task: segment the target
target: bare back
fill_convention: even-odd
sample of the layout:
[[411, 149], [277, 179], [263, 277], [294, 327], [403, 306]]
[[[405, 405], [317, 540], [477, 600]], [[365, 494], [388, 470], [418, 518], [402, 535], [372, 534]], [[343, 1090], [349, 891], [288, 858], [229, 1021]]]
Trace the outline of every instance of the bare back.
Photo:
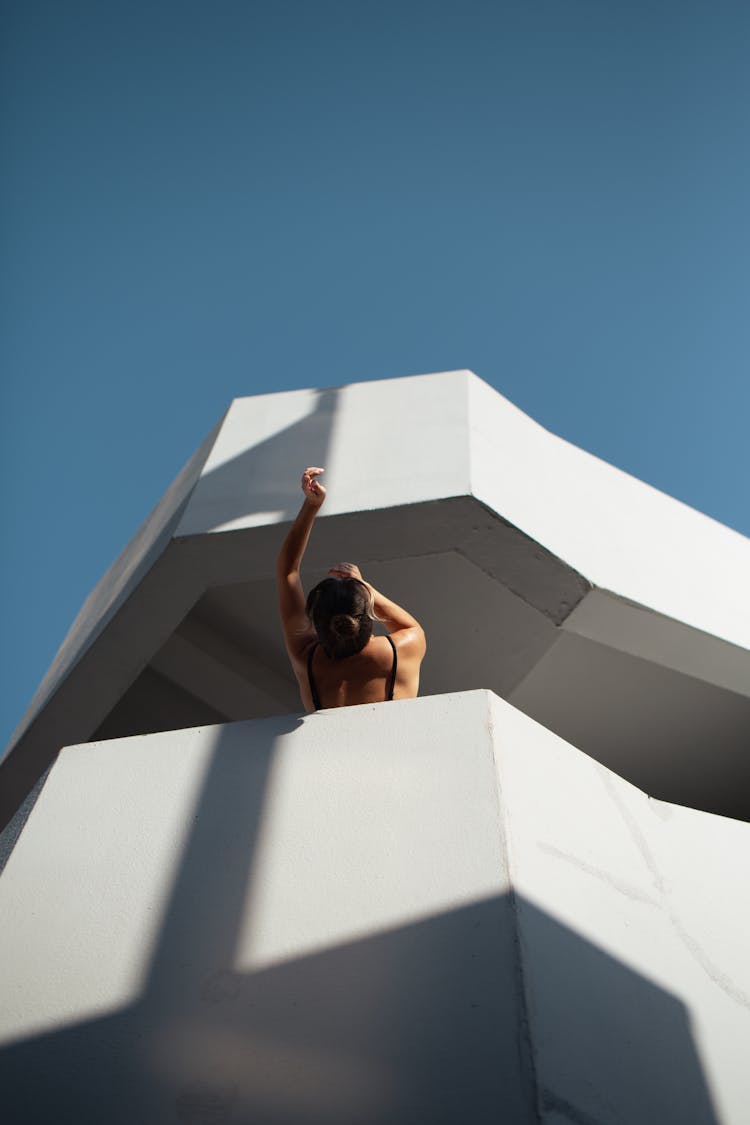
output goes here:
[[[352, 656], [337, 660], [328, 657], [320, 645], [312, 642], [301, 657], [292, 661], [299, 685], [303, 704], [307, 711], [315, 711], [315, 707], [308, 675], [308, 659], [312, 651], [312, 670], [321, 708], [332, 708], [385, 701], [388, 696], [395, 654], [387, 637], [377, 636], [371, 639], [360, 652]], [[415, 698], [418, 692], [421, 653], [418, 657], [410, 637], [397, 634], [392, 639], [397, 655], [396, 672], [393, 699]]]

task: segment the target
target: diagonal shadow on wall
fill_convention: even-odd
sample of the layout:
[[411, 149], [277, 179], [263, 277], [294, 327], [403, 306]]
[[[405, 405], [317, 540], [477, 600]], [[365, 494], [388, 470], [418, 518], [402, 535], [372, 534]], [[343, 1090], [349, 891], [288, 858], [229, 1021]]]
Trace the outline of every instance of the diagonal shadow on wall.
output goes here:
[[[311, 464], [327, 465], [339, 400], [339, 389], [332, 388], [314, 391], [314, 408], [308, 415], [213, 469], [201, 474], [194, 489], [183, 502], [182, 517], [188, 523], [177, 528], [182, 535], [190, 534], [191, 521], [205, 521], [210, 527], [218, 527], [260, 511], [274, 511], [285, 519], [293, 519], [301, 504], [300, 477], [302, 469]], [[0, 814], [0, 873], [6, 863], [43, 787], [45, 773], [63, 745], [99, 737], [120, 737], [124, 730], [98, 735], [96, 729], [108, 720], [103, 715], [97, 723], [68, 731], [63, 740], [45, 748], [35, 761], [17, 748], [0, 763], [6, 805]], [[168, 538], [150, 558], [139, 581], [168, 546]], [[196, 721], [205, 724], [220, 720], [204, 707]], [[78, 713], [88, 705], [80, 700], [66, 707], [67, 715]], [[193, 720], [188, 711], [181, 720], [161, 729], [187, 725]], [[104, 626], [96, 621], [93, 627], [96, 633]], [[9, 803], [8, 793], [19, 793]], [[177, 707], [186, 712], [185, 703], [178, 703]], [[59, 728], [55, 723], [55, 733], [59, 738]]]
[[190, 499], [179, 530], [181, 535], [223, 526], [258, 512], [274, 512], [284, 519], [293, 519], [301, 503], [299, 480], [303, 469], [309, 465], [327, 466], [339, 400], [339, 389], [315, 390], [315, 408], [306, 416], [202, 474]]
[[[236, 1123], [240, 1125], [398, 1125], [415, 1122], [530, 1125], [546, 1115], [584, 1125], [718, 1125], [683, 1003], [530, 904], [504, 894], [253, 971], [237, 972], [234, 956], [276, 750], [300, 719], [253, 724], [252, 748], [240, 724], [221, 727], [141, 996], [123, 1010], [11, 1044], [0, 1056], [0, 1100], [7, 1125], [48, 1125], [49, 1121], [120, 1125]], [[518, 919], [533, 957], [519, 964]]]

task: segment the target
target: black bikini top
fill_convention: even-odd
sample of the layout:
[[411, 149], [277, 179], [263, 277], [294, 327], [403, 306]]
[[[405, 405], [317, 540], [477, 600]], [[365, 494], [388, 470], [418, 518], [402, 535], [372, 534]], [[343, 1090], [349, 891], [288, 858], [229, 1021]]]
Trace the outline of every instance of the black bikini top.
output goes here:
[[[321, 704], [320, 699], [314, 679], [312, 665], [314, 653], [318, 646], [317, 641], [310, 649], [307, 660], [307, 666], [308, 678], [313, 702], [315, 710], [321, 709]], [[393, 651], [393, 658], [388, 687], [388, 692], [385, 698], [387, 702], [393, 700], [397, 668], [397, 654], [395, 645], [390, 635], [386, 634], [387, 639]]]

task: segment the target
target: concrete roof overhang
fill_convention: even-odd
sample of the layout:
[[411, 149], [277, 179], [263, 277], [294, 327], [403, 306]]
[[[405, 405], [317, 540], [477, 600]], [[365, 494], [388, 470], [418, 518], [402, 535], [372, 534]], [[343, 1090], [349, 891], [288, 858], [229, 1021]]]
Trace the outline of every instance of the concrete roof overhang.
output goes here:
[[369, 579], [419, 616], [429, 637], [421, 694], [489, 688], [655, 797], [750, 819], [750, 614], [742, 594], [750, 566], [748, 540], [544, 431], [469, 371], [237, 399], [83, 607], [0, 764], [0, 824], [5, 824], [64, 744], [298, 711], [301, 705], [277, 624], [273, 575], [277, 548], [299, 505], [298, 474], [306, 464], [325, 464], [329, 494], [305, 559], [305, 581], [311, 585], [339, 558], [356, 559]]

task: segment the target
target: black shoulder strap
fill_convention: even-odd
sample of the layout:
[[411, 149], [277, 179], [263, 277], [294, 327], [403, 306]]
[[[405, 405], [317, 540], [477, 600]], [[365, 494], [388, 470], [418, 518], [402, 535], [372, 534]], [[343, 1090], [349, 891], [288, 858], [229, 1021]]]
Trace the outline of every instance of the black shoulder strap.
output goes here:
[[321, 709], [321, 704], [313, 674], [312, 665], [314, 653], [318, 646], [316, 642], [311, 647], [308, 654], [307, 664], [308, 678], [313, 702], [315, 710]]
[[393, 659], [390, 677], [388, 693], [386, 697], [387, 702], [393, 700], [394, 691], [397, 671], [397, 653], [395, 645], [390, 635], [386, 634], [388, 640], [393, 651]]

